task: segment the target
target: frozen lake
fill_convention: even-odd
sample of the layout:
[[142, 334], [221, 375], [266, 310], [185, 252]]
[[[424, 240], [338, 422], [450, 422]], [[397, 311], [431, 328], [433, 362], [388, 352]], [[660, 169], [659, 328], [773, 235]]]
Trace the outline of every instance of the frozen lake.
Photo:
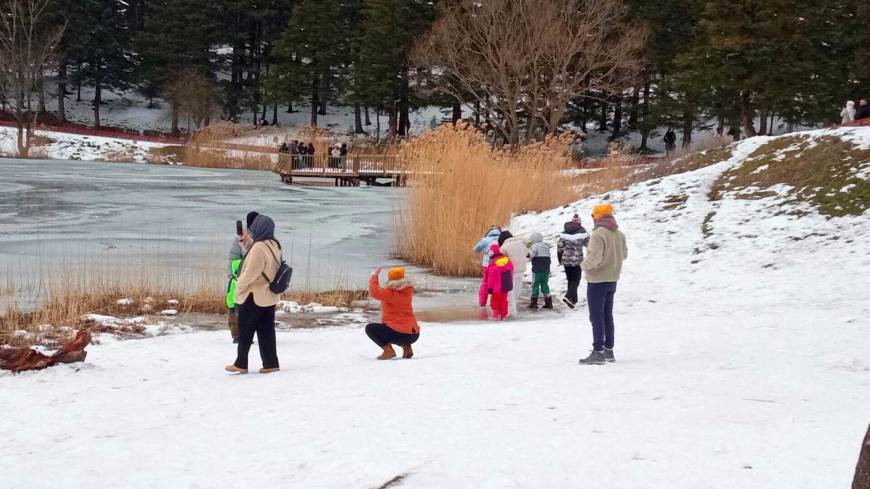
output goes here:
[[0, 286], [36, 287], [48, 270], [53, 275], [71, 272], [74, 276], [83, 273], [116, 276], [133, 273], [181, 285], [204, 280], [220, 284], [229, 246], [235, 235], [235, 220], [243, 220], [247, 212], [256, 211], [270, 215], [277, 223], [276, 235], [284, 247], [285, 257], [294, 268], [295, 287], [332, 288], [338, 285], [364, 286], [371, 269], [388, 261], [392, 211], [400, 202], [401, 188], [347, 188], [287, 186], [269, 172], [74, 161], [48, 161], [1, 159], [0, 172]]

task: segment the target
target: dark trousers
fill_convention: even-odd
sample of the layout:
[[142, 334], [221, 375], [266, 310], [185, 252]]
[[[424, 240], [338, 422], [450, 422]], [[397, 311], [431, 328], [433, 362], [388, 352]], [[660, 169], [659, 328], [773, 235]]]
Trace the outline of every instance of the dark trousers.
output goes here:
[[279, 368], [279, 364], [276, 347], [275, 316], [275, 306], [263, 307], [256, 305], [252, 293], [243, 304], [237, 306], [239, 329], [239, 340], [235, 367], [248, 369], [248, 355], [254, 336], [256, 332], [263, 368]]
[[614, 299], [617, 283], [615, 282], [606, 282], [602, 283], [588, 283], [587, 292], [587, 298], [590, 320], [592, 324], [593, 336], [593, 350], [597, 351], [601, 351], [605, 348], [612, 349], [614, 345], [614, 331], [613, 308]]
[[377, 323], [373, 323], [366, 326], [365, 331], [368, 337], [375, 343], [382, 348], [389, 344], [404, 345], [415, 343], [419, 338], [419, 333], [411, 334], [401, 333], [394, 330], [385, 324]]
[[567, 287], [566, 296], [572, 303], [576, 304], [578, 300], [578, 295], [577, 293], [581, 277], [581, 266], [565, 266], [564, 268], [567, 281]]

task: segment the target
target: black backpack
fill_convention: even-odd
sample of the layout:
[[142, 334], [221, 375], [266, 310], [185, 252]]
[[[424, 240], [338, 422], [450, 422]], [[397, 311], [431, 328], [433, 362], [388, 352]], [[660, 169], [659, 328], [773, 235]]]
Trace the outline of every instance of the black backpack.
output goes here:
[[273, 279], [269, 279], [264, 272], [261, 272], [262, 276], [269, 282], [269, 287], [270, 291], [276, 294], [282, 294], [289, 288], [289, 284], [292, 276], [293, 270], [283, 259], [283, 257], [279, 260], [270, 247], [266, 247], [279, 264], [277, 272]]

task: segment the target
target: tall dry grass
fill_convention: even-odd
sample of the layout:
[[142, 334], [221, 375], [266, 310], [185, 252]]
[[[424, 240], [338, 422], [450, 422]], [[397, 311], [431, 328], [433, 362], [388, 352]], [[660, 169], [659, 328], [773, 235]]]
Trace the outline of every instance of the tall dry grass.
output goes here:
[[431, 268], [435, 273], [453, 276], [469, 276], [479, 273], [478, 261], [472, 250], [473, 245], [492, 225], [505, 226], [514, 214], [552, 208], [574, 201], [577, 196], [571, 177], [563, 172], [569, 167], [568, 140], [556, 138], [528, 145], [515, 153], [492, 148], [484, 139], [484, 135], [472, 128], [444, 125], [411, 141], [401, 149], [400, 159], [408, 165], [410, 185], [406, 205], [396, 212], [394, 252], [396, 256], [408, 262]]
[[[81, 268], [70, 264], [60, 266], [46, 266], [34, 272], [19, 273], [18, 277], [7, 269], [4, 282], [0, 283], [0, 345], [7, 344], [21, 346], [37, 344], [52, 345], [69, 338], [75, 333], [75, 329], [89, 324], [83, 317], [89, 313], [125, 317], [137, 315], [159, 315], [163, 310], [172, 309], [181, 314], [190, 313], [223, 314], [227, 312], [225, 300], [226, 280], [223, 259], [211, 260], [207, 263], [190, 263], [182, 268], [168, 267], [155, 259], [144, 256], [137, 260], [141, 267], [121, 268], [107, 262], [91, 263]], [[349, 287], [340, 275], [330, 290], [315, 290], [307, 283], [293, 283], [291, 288], [281, 298], [303, 304], [315, 302], [323, 305], [354, 308], [356, 302], [368, 297], [367, 291]]]
[[211, 168], [224, 168], [258, 170], [271, 170], [277, 160], [277, 154], [273, 154], [253, 145], [233, 145], [231, 140], [256, 134], [252, 127], [228, 122], [221, 122], [212, 124], [192, 134], [184, 148], [182, 155], [183, 161], [188, 166]]

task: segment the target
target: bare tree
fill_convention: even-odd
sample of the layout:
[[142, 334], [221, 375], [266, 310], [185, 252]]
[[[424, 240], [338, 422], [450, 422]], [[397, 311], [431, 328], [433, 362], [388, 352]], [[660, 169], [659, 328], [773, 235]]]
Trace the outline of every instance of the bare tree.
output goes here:
[[527, 139], [534, 138], [538, 127], [545, 133], [556, 131], [570, 99], [580, 93], [596, 92], [609, 94], [624, 89], [639, 73], [641, 62], [640, 54], [646, 35], [645, 28], [627, 23], [622, 0], [456, 0], [444, 4], [440, 18], [416, 47], [414, 57], [416, 63], [435, 75], [420, 82], [424, 88], [451, 95], [461, 101], [473, 100], [494, 119], [489, 122], [513, 145], [520, 143], [520, 128], [525, 122]]
[[0, 78], [5, 89], [16, 121], [18, 155], [24, 157], [28, 155], [37, 113], [33, 108], [33, 92], [43, 78], [43, 74], [54, 50], [60, 40], [64, 27], [56, 25], [48, 25], [46, 10], [51, 0], [0, 0]]
[[188, 130], [190, 130], [190, 119], [199, 128], [206, 126], [210, 123], [212, 116], [217, 112], [217, 101], [215, 95], [215, 85], [211, 78], [197, 70], [186, 70], [179, 74], [166, 88], [165, 92], [174, 112], [178, 114], [186, 114], [188, 118]]

